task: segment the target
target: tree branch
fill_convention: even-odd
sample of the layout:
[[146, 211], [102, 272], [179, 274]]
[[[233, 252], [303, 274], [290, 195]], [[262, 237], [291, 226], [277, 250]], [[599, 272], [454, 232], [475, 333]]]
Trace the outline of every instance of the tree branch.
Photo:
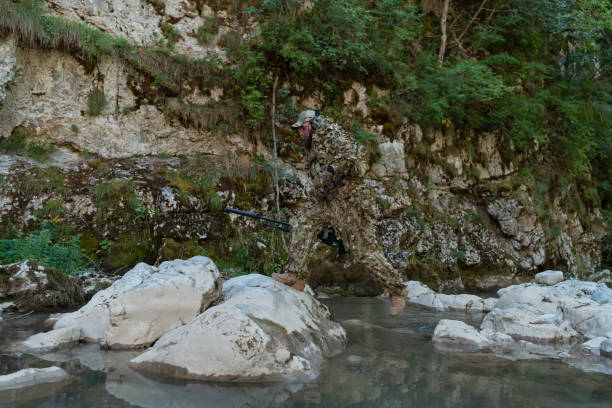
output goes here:
[[487, 1], [488, 0], [483, 0], [479, 8], [476, 12], [472, 17], [468, 24], [464, 29], [463, 31], [459, 36], [457, 40], [461, 40], [466, 33], [468, 29], [474, 21], [480, 12], [483, 8]]

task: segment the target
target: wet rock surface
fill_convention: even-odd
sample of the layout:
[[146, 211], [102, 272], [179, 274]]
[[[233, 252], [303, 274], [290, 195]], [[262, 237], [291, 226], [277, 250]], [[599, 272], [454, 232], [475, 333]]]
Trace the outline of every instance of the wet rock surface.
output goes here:
[[68, 379], [68, 373], [62, 369], [54, 366], [54, 367], [43, 368], [39, 369], [35, 368], [31, 368], [23, 369], [14, 373], [0, 376], [0, 391], [5, 391], [5, 390], [29, 387], [44, 383], [64, 381]]

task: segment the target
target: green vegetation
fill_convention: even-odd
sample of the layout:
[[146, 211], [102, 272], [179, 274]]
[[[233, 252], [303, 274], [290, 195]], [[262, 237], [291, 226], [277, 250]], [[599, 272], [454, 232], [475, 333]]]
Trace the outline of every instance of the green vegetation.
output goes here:
[[13, 263], [28, 259], [36, 260], [45, 265], [55, 268], [64, 273], [71, 275], [82, 270], [90, 263], [84, 256], [79, 245], [79, 239], [78, 235], [73, 235], [69, 238], [63, 237], [59, 234], [57, 228], [53, 227], [50, 223], [44, 223], [42, 229], [32, 232], [27, 235], [11, 239], [4, 239], [0, 240], [0, 260], [5, 263]]
[[353, 134], [357, 141], [364, 146], [369, 156], [371, 162], [376, 162], [380, 161], [381, 154], [376, 135], [373, 134], [363, 129], [362, 125], [356, 122], [353, 126]]
[[204, 24], [199, 27], [197, 34], [197, 39], [199, 43], [204, 45], [207, 44], [211, 37], [217, 34], [219, 26], [219, 19], [215, 16], [208, 16]]
[[23, 151], [26, 146], [25, 138], [26, 139], [29, 133], [24, 129], [19, 127], [14, 130], [9, 138], [4, 139], [0, 139], [0, 151], [4, 153], [9, 153]]
[[93, 116], [97, 116], [101, 114], [107, 105], [107, 101], [105, 96], [104, 91], [98, 88], [93, 88], [89, 95], [87, 103], [88, 105], [88, 111], [89, 115]]
[[71, 192], [70, 188], [66, 186], [63, 172], [59, 167], [53, 166], [45, 168], [33, 168], [21, 181], [22, 192], [25, 197], [31, 200], [38, 194], [45, 192], [55, 193], [63, 197], [68, 196]]

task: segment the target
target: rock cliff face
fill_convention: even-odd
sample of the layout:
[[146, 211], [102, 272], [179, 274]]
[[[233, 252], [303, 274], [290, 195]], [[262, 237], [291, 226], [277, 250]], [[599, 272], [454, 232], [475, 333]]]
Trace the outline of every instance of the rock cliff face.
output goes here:
[[[13, 36], [0, 37], [0, 142], [25, 133], [25, 144], [57, 147], [44, 164], [26, 157], [25, 150], [2, 155], [0, 162], [0, 232], [34, 229], [38, 221], [49, 216], [49, 202], [60, 202], [62, 220], [79, 220], [76, 229], [96, 250], [101, 242], [140, 242], [136, 258], [122, 258], [125, 263], [154, 259], [170, 246], [215, 248], [226, 255], [236, 249], [227, 238], [237, 236], [236, 227], [253, 231], [255, 224], [242, 220], [231, 220], [211, 211], [207, 197], [174, 177], [186, 167], [203, 176], [214, 176], [214, 188], [226, 204], [273, 215], [273, 191], [269, 179], [256, 189], [252, 170], [228, 174], [255, 156], [273, 162], [269, 150], [261, 143], [262, 133], [230, 129], [212, 129], [184, 119], [192, 108], [227, 103], [222, 86], [201, 87], [188, 84], [180, 103], [120, 59], [102, 58], [94, 68], [66, 52], [21, 47]], [[344, 112], [364, 115], [370, 124], [368, 130], [377, 135], [381, 159], [370, 168], [368, 186], [372, 193], [371, 224], [392, 263], [409, 278], [428, 281], [435, 285], [486, 290], [513, 283], [540, 270], [555, 267], [577, 273], [597, 268], [600, 257], [599, 241], [605, 230], [598, 226], [599, 211], [576, 198], [571, 186], [564, 190], [542, 192], [541, 181], [533, 172], [527, 158], [512, 154], [512, 146], [499, 134], [462, 134], [453, 130], [429, 131], [408, 123], [390, 131], [370, 116], [368, 88], [355, 82], [344, 94]], [[48, 1], [49, 13], [89, 24], [143, 46], [170, 40], [175, 50], [193, 58], [216, 53], [223, 62], [225, 34], [244, 36], [257, 25], [247, 17], [229, 15], [217, 2], [121, 0]], [[365, 294], [377, 291], [363, 288], [363, 276], [348, 256], [340, 256], [326, 247], [319, 247], [312, 261], [314, 285], [342, 283], [337, 290]], [[281, 206], [294, 215], [311, 187], [302, 173], [300, 153], [281, 151]], [[295, 92], [294, 105], [313, 107], [319, 96]], [[108, 182], [121, 190], [121, 195], [105, 195], [114, 205], [104, 205], [104, 194], [96, 187]], [[105, 101], [99, 114], [91, 114], [91, 94], [102, 90]], [[219, 30], [202, 39], [202, 29], [214, 19]], [[257, 238], [257, 247], [264, 252], [270, 248], [266, 238]], [[119, 270], [120, 265], [107, 262], [107, 270]], [[534, 151], [531, 160], [548, 153]], [[298, 84], [286, 84], [288, 88], [299, 90]], [[183, 159], [165, 157], [188, 155]]]

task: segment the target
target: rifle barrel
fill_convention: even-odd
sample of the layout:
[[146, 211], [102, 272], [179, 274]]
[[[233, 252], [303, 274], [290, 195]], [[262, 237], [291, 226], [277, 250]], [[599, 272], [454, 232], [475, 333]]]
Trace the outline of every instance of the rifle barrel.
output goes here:
[[263, 216], [253, 213], [241, 210], [235, 209], [230, 207], [226, 207], [225, 210], [229, 212], [254, 218], [283, 225], [288, 226], [290, 226], [290, 223], [283, 221], [278, 220]]
[[279, 225], [271, 224], [267, 222], [263, 222], [263, 225], [268, 227], [272, 227], [273, 228], [278, 229], [284, 232], [290, 232], [289, 228]]

